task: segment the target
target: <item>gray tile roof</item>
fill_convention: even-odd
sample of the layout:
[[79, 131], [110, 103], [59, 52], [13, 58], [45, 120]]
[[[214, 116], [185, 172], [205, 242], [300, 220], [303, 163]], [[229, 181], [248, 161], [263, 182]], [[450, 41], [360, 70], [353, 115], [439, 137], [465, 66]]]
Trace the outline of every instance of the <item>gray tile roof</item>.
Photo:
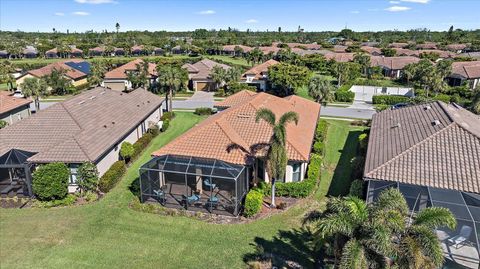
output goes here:
[[365, 167], [364, 178], [390, 181], [464, 191], [476, 193], [480, 193], [480, 117], [454, 104], [448, 105], [442, 102], [438, 101], [432, 103], [413, 106], [395, 110], [387, 110], [373, 116]]
[[12, 125], [0, 130], [0, 156], [12, 148], [38, 153], [29, 159], [29, 161], [42, 163], [55, 161], [70, 162], [96, 161], [109, 149], [161, 105], [164, 99], [143, 89], [139, 89], [127, 94], [99, 87], [73, 97], [63, 102], [56, 104]]

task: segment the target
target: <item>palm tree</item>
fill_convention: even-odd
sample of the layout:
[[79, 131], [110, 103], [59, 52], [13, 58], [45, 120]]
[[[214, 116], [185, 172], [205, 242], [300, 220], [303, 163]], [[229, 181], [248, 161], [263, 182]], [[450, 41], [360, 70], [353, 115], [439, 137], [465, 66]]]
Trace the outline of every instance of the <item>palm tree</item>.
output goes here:
[[103, 81], [104, 75], [105, 74], [107, 70], [106, 66], [103, 61], [94, 61], [91, 66], [91, 70], [90, 74], [87, 79], [90, 84], [91, 85], [98, 86]]
[[370, 60], [370, 56], [366, 54], [362, 53], [356, 53], [354, 57], [354, 62], [359, 63], [362, 68], [362, 73], [366, 76], [368, 76], [368, 70], [370, 67], [371, 62]]
[[410, 85], [410, 82], [414, 77], [417, 71], [416, 70], [416, 65], [414, 64], [409, 64], [405, 66], [403, 70], [403, 76], [406, 80], [407, 81], [407, 85]]
[[7, 61], [2, 61], [0, 64], [0, 82], [3, 83], [7, 83], [8, 87], [8, 88], [11, 92], [13, 89], [13, 84], [15, 81], [15, 79], [11, 73], [14, 72], [15, 69], [11, 63], [12, 62], [5, 60]]
[[22, 90], [22, 92], [25, 97], [30, 97], [34, 98], [35, 108], [37, 112], [40, 110], [40, 98], [46, 96], [47, 94], [47, 86], [46, 82], [42, 79], [39, 79], [34, 77], [32, 78], [26, 78], [22, 84], [20, 85]]
[[168, 65], [158, 65], [157, 68], [158, 78], [158, 82], [160, 86], [162, 86], [167, 94], [168, 105], [167, 110], [170, 111], [172, 110], [172, 101], [174, 93], [179, 90], [181, 86], [184, 82], [188, 80], [188, 73], [182, 68], [178, 66]]
[[117, 22], [115, 25], [116, 31], [118, 35], [118, 33], [120, 28], [120, 24]]
[[299, 117], [297, 113], [292, 111], [284, 113], [277, 122], [276, 120], [276, 116], [270, 109], [262, 108], [256, 112], [256, 122], [263, 120], [271, 126], [273, 132], [270, 139], [268, 151], [266, 156], [267, 172], [271, 180], [272, 187], [271, 192], [271, 206], [275, 208], [275, 186], [276, 180], [281, 180], [285, 177], [287, 163], [288, 161], [286, 149], [286, 125], [291, 122], [298, 123]]
[[323, 77], [319, 76], [314, 76], [310, 81], [308, 87], [308, 95], [314, 99], [316, 103], [321, 103], [325, 100], [331, 98], [332, 85], [331, 85], [330, 81]]
[[60, 95], [65, 95], [72, 86], [71, 80], [65, 77], [66, 71], [67, 70], [61, 69], [53, 69], [51, 73], [43, 78], [48, 86], [51, 87], [53, 93]]
[[226, 70], [220, 66], [216, 65], [212, 68], [211, 74], [210, 72], [210, 77], [214, 83], [215, 87], [215, 90], [217, 90], [222, 86], [225, 81], [226, 75]]
[[449, 209], [433, 207], [420, 210], [414, 218], [409, 213], [409, 208], [403, 195], [396, 189], [391, 188], [382, 192], [373, 204], [367, 205], [365, 201], [356, 197], [334, 198], [330, 199], [325, 215], [320, 217], [315, 234], [323, 251], [327, 242], [333, 242], [335, 262], [341, 268], [384, 268], [391, 262], [394, 266], [401, 269], [420, 268], [439, 268], [443, 262], [442, 249], [438, 238], [435, 234], [435, 229], [443, 226], [452, 229], [456, 226], [456, 221]]

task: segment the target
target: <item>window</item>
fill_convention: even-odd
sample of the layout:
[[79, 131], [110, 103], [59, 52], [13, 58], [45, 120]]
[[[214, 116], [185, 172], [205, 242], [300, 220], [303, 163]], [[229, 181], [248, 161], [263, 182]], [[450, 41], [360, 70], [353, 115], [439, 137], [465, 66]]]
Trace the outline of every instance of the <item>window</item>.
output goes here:
[[297, 182], [301, 180], [301, 163], [293, 163], [292, 166], [293, 170], [292, 175], [292, 180], [293, 182]]
[[69, 184], [76, 184], [77, 180], [77, 175], [78, 167], [81, 165], [77, 164], [72, 164], [68, 167], [70, 167], [70, 179]]
[[264, 166], [264, 161], [260, 159], [257, 159], [257, 178], [260, 178], [258, 179], [264, 180], [265, 169]]

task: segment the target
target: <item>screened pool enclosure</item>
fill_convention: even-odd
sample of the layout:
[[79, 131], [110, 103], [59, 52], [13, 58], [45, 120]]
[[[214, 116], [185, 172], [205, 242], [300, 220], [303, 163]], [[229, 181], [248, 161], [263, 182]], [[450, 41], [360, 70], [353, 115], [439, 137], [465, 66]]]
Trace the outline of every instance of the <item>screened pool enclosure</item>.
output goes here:
[[163, 155], [152, 159], [140, 168], [140, 198], [142, 202], [157, 202], [167, 207], [174, 208], [183, 208], [187, 210], [208, 212], [217, 214], [238, 216], [241, 207], [242, 201], [248, 191], [248, 170], [245, 166], [228, 163], [219, 160], [202, 158], [171, 155]]
[[454, 215], [457, 221], [457, 228], [453, 231], [446, 228], [441, 228], [436, 231], [438, 236], [441, 241], [446, 258], [455, 263], [463, 266], [467, 268], [479, 268], [480, 215], [480, 195], [478, 194], [463, 192], [454, 190], [442, 189], [424, 186], [405, 184], [396, 182], [369, 180], [368, 185], [367, 202], [372, 203], [382, 191], [388, 188], [398, 188], [405, 198], [410, 208], [413, 212], [417, 212], [423, 208], [435, 206], [448, 208]]

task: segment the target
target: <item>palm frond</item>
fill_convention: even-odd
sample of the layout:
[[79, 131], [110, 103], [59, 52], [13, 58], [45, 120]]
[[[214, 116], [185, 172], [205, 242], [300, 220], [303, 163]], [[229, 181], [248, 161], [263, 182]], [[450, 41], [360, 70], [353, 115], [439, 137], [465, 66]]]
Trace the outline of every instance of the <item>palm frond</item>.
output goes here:
[[443, 252], [440, 241], [437, 236], [433, 230], [424, 226], [413, 226], [410, 232], [411, 238], [416, 241], [420, 251], [426, 261], [430, 261], [437, 267], [442, 266], [444, 259]]
[[354, 229], [356, 228], [356, 224], [353, 223], [349, 215], [344, 213], [332, 213], [334, 214], [329, 214], [322, 219], [318, 222], [317, 227], [318, 228], [317, 233], [320, 237], [325, 238], [331, 236], [335, 234], [341, 234], [349, 236], [353, 234]]
[[425, 226], [429, 228], [436, 228], [441, 226], [445, 226], [451, 229], [455, 229], [457, 223], [455, 218], [449, 209], [441, 207], [429, 207], [431, 208], [426, 208], [418, 212], [413, 223], [414, 225], [418, 225]]
[[375, 203], [375, 208], [378, 210], [397, 210], [401, 213], [405, 215], [407, 215], [408, 214], [409, 208], [406, 201], [404, 197], [398, 189], [393, 188], [389, 188], [381, 192], [376, 202]]
[[279, 121], [279, 125], [282, 126], [286, 126], [286, 124], [290, 122], [294, 122], [297, 126], [299, 118], [299, 114], [293, 111], [290, 111], [285, 113], [280, 117]]
[[339, 268], [342, 269], [364, 269], [368, 268], [367, 261], [365, 256], [365, 252], [363, 247], [356, 239], [350, 239], [345, 245], [343, 249], [341, 260]]
[[275, 115], [270, 109], [266, 108], [260, 108], [256, 113], [256, 122], [259, 122], [261, 119], [265, 121], [270, 125], [273, 127], [274, 125], [275, 127], [276, 117]]

